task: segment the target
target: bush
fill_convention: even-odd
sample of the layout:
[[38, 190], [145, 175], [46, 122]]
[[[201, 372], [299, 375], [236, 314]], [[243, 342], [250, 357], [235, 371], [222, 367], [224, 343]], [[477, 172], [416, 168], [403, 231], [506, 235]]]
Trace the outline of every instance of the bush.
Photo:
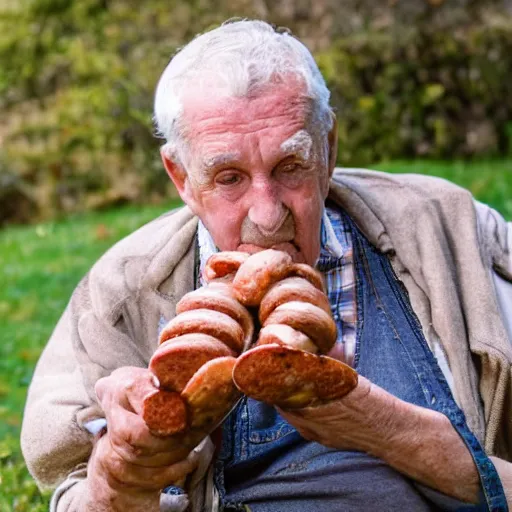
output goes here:
[[369, 0], [349, 0], [338, 5], [327, 0], [275, 2], [216, 0], [150, 0], [142, 3], [131, 0], [22, 0], [0, 3], [0, 223], [55, 217], [68, 212], [102, 208], [126, 202], [154, 202], [176, 194], [162, 168], [152, 125], [152, 99], [156, 81], [172, 53], [196, 33], [207, 29], [234, 15], [258, 17], [291, 27], [315, 52], [333, 94], [333, 103], [340, 117], [339, 163], [359, 166], [395, 157], [461, 157], [511, 154], [512, 125], [511, 121], [512, 17], [499, 13], [497, 1], [457, 0], [412, 0], [405, 2], [376, 3]]
[[467, 27], [456, 32], [436, 31], [415, 27], [398, 31], [369, 31], [349, 36], [339, 40], [327, 51], [316, 56], [333, 95], [333, 103], [337, 109], [340, 132], [339, 139], [339, 161], [344, 164], [359, 165], [398, 157], [466, 157], [511, 154], [512, 106], [512, 23], [508, 20], [501, 24]]

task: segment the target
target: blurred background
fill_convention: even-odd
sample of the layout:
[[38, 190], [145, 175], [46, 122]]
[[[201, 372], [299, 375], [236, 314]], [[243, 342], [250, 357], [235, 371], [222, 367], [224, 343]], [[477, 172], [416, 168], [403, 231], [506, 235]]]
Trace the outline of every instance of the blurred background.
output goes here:
[[512, 220], [512, 0], [214, 0], [0, 0], [0, 327], [0, 511], [47, 510], [47, 495], [41, 495], [28, 475], [21, 458], [18, 437], [26, 391], [38, 357], [74, 287], [96, 258], [118, 239], [179, 202], [161, 166], [152, 120], [153, 93], [158, 77], [174, 52], [199, 32], [210, 29], [232, 16], [260, 18], [291, 29], [313, 52], [331, 90], [340, 128], [338, 161], [339, 165], [438, 175], [457, 182]]

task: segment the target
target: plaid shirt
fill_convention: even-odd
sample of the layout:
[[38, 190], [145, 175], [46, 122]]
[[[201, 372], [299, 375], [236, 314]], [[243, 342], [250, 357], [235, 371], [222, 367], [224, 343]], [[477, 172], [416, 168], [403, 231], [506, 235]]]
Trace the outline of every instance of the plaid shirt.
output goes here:
[[357, 312], [355, 286], [355, 276], [353, 260], [352, 238], [340, 212], [327, 206], [323, 213], [321, 232], [321, 251], [317, 265], [317, 269], [322, 272], [325, 278], [327, 287], [327, 293], [331, 306], [332, 312], [338, 328], [338, 339], [336, 345], [328, 355], [352, 365], [354, 360], [356, 340], [356, 334]]

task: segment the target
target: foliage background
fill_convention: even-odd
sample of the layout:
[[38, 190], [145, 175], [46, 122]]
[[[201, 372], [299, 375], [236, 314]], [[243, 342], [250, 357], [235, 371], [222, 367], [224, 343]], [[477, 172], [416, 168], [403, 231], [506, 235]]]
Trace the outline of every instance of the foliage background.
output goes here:
[[361, 166], [395, 158], [494, 157], [512, 154], [512, 27], [509, 0], [390, 0], [381, 3], [370, 0], [239, 0], [145, 0], [0, 0], [0, 223], [46, 219], [64, 214], [131, 202], [156, 202], [175, 193], [161, 168], [151, 120], [152, 98], [157, 78], [173, 53], [196, 33], [213, 27], [231, 16], [259, 17], [291, 28], [313, 51], [332, 91], [340, 125], [339, 164]]

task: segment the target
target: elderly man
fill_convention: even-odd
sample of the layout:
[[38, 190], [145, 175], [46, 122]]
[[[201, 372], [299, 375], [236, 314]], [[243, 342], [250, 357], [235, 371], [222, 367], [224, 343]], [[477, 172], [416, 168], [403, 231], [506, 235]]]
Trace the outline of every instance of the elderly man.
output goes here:
[[[266, 511], [301, 510], [505, 510], [512, 501], [512, 413], [510, 409], [512, 352], [506, 310], [510, 311], [512, 263], [509, 251], [510, 228], [497, 213], [473, 201], [467, 192], [441, 180], [416, 176], [391, 176], [370, 171], [336, 170], [336, 120], [329, 105], [329, 92], [310, 53], [299, 41], [259, 21], [229, 23], [195, 39], [174, 57], [162, 75], [156, 92], [155, 119], [166, 141], [161, 151], [164, 166], [187, 206], [153, 221], [113, 247], [80, 283], [41, 358], [30, 389], [21, 440], [29, 469], [42, 486], [55, 486], [52, 511], [161, 510], [243, 510]], [[325, 275], [330, 303], [338, 328], [336, 354], [358, 370], [358, 386], [344, 397], [316, 407], [284, 411], [245, 397], [218, 430], [196, 447], [182, 446], [178, 455], [175, 442], [152, 435], [141, 417], [141, 401], [155, 386], [147, 367], [163, 324], [175, 315], [176, 301], [200, 284], [201, 266], [214, 251], [248, 250], [252, 252], [271, 247], [285, 249], [295, 260], [314, 265]]]

